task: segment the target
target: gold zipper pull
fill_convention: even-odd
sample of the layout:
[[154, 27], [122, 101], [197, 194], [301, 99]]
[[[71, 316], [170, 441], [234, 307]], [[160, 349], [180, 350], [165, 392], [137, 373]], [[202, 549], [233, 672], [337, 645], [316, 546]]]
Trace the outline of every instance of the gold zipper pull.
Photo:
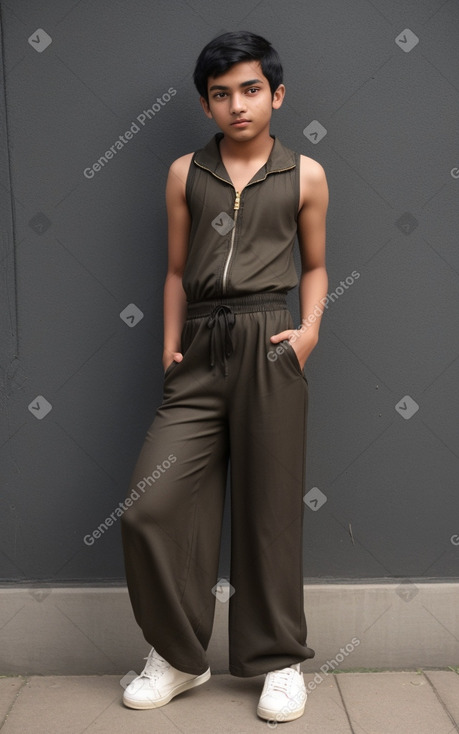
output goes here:
[[234, 210], [239, 210], [240, 206], [240, 192], [236, 191], [236, 196], [234, 204]]

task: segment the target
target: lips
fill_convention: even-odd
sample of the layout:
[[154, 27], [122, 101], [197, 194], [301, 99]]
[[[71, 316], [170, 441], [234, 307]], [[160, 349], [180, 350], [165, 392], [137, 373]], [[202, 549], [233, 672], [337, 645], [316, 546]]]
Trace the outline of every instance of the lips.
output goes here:
[[235, 125], [242, 123], [248, 123], [251, 121], [244, 119], [239, 119], [241, 120], [237, 120], [230, 124]]

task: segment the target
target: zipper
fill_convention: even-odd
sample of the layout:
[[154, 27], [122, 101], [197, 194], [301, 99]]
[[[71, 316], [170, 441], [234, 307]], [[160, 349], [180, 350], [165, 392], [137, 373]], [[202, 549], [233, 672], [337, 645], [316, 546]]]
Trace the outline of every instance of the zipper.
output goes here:
[[266, 172], [266, 174], [261, 178], [247, 184], [240, 192], [235, 189], [234, 185], [216, 174], [215, 172], [194, 160], [194, 163], [199, 167], [209, 172], [217, 178], [233, 188], [235, 192], [235, 199], [233, 207], [234, 215], [234, 224], [231, 237], [230, 246], [226, 259], [222, 280], [222, 295], [225, 295], [225, 287], [227, 283], [227, 278], [229, 266], [233, 253], [236, 230], [236, 226], [242, 193], [246, 187], [265, 180], [270, 173], [282, 172], [294, 168], [296, 164], [293, 164], [287, 167]]
[[234, 193], [236, 193], [233, 210], [234, 212], [234, 226], [233, 224], [231, 239], [229, 251], [227, 256], [224, 270], [222, 280], [222, 293], [225, 293], [225, 288], [227, 281], [227, 277], [229, 265], [232, 257], [235, 237], [236, 227], [238, 214], [240, 206], [240, 199], [241, 193], [237, 191]]

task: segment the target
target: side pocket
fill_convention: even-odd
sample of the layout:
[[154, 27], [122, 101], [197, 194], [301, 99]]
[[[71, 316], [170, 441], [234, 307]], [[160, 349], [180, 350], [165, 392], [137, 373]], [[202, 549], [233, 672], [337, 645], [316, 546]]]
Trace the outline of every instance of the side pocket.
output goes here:
[[201, 342], [200, 335], [209, 331], [206, 327], [207, 316], [199, 319], [190, 319], [185, 321], [182, 329], [180, 341], [180, 351], [183, 356], [182, 361], [177, 361], [173, 360], [167, 367], [162, 377], [166, 378], [176, 369], [177, 365], [187, 363], [190, 368], [190, 362], [197, 362], [192, 355], [198, 348], [198, 355]]
[[184, 358], [179, 362], [174, 360], [169, 364], [164, 372], [163, 377], [164, 379], [170, 375], [177, 365], [182, 364], [185, 360], [189, 360], [189, 353], [196, 339], [199, 329], [199, 324], [190, 320], [186, 320], [183, 325], [180, 342], [180, 350]]
[[306, 377], [304, 372], [304, 368], [302, 369], [297, 356], [296, 352], [288, 339], [284, 339], [281, 343], [284, 344], [286, 353], [288, 354], [292, 364], [299, 374], [303, 377], [308, 385], [308, 381]]
[[165, 379], [170, 373], [173, 369], [178, 363], [174, 359], [167, 367], [164, 373], [163, 378]]

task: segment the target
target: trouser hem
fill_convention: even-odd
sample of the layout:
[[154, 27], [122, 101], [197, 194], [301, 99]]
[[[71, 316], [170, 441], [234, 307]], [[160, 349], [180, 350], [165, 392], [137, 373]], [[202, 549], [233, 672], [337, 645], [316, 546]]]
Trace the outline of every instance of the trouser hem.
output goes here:
[[167, 661], [172, 667], [181, 672], [189, 674], [196, 676], [199, 676], [205, 673], [209, 669], [209, 665], [202, 669], [198, 671], [192, 666], [187, 665], [175, 664], [168, 660]]
[[306, 659], [302, 658], [301, 660], [297, 659], [292, 659], [284, 665], [279, 666], [278, 668], [274, 668], [270, 666], [256, 670], [250, 667], [244, 666], [229, 666], [229, 671], [231, 675], [238, 677], [253, 677], [265, 674], [274, 670], [275, 669], [280, 669], [291, 666], [291, 665], [304, 662]]

